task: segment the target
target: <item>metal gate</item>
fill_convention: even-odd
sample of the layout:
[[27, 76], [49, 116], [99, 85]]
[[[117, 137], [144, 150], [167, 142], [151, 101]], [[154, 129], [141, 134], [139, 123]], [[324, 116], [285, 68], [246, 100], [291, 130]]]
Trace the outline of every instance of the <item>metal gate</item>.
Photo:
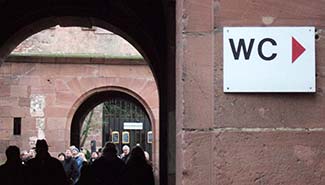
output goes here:
[[103, 112], [103, 143], [110, 141], [116, 144], [119, 150], [120, 154], [124, 145], [128, 145], [132, 149], [133, 146], [139, 145], [152, 156], [152, 140], [153, 138], [152, 133], [152, 129], [150, 121], [146, 112], [141, 104], [125, 97], [115, 97], [105, 102], [104, 101]]

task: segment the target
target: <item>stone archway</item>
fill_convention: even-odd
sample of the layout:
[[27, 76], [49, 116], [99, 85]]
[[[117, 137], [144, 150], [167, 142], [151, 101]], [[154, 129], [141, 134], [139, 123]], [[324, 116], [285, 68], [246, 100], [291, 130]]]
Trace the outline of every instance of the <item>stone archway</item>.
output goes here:
[[75, 102], [70, 111], [67, 121], [66, 128], [72, 128], [70, 129], [66, 129], [66, 135], [70, 135], [70, 145], [74, 145], [79, 146], [80, 140], [80, 133], [83, 122], [85, 118], [89, 111], [99, 104], [114, 97], [120, 96], [125, 97], [135, 102], [139, 103], [147, 113], [151, 123], [154, 139], [153, 143], [152, 158], [153, 163], [156, 174], [158, 175], [159, 163], [159, 121], [157, 109], [158, 102], [158, 98], [151, 100], [137, 93], [125, 88], [110, 86], [112, 87], [104, 87], [93, 89], [89, 91], [84, 94]]
[[0, 38], [0, 63], [4, 62], [9, 53], [21, 42], [29, 36], [42, 30], [58, 24], [62, 26], [81, 26], [85, 27], [96, 26], [112, 31], [126, 39], [137, 48], [149, 64], [156, 79], [159, 93], [160, 105], [160, 119], [164, 124], [160, 124], [160, 161], [163, 161], [160, 166], [160, 184], [167, 184], [175, 182], [175, 146], [176, 142], [175, 133], [176, 129], [175, 122], [175, 96], [176, 92], [175, 62], [175, 1], [167, 1], [163, 0], [157, 1], [108, 1], [74, 1], [70, 0], [64, 1], [56, 0], [49, 2], [38, 1], [40, 0], [26, 2], [18, 1], [4, 1], [0, 3], [0, 20], [2, 24], [2, 28]]

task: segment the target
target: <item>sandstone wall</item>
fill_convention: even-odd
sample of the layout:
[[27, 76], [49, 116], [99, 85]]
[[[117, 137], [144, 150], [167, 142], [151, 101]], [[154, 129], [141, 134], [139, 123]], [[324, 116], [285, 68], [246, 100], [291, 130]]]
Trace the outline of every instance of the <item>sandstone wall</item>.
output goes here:
[[[285, 184], [299, 185], [306, 184], [325, 184], [325, 166], [325, 100], [324, 96], [325, 82], [325, 31], [325, 2], [320, 0], [311, 1], [301, 0], [290, 0], [286, 1], [274, 0], [259, 1], [251, 0], [244, 1], [232, 0], [223, 1], [215, 0], [183, 0], [177, 2], [177, 70], [177, 102], [176, 116], [177, 122], [176, 165], [176, 184], [197, 185], [216, 184], [220, 185]], [[317, 92], [313, 94], [276, 93], [260, 94], [223, 94], [223, 48], [222, 31], [224, 26], [315, 26], [317, 30], [316, 40]]]
[[[5, 63], [0, 68], [0, 154], [2, 161], [4, 158], [4, 151], [9, 144], [14, 144], [19, 146], [23, 150], [27, 150], [34, 146], [36, 139], [46, 137], [50, 146], [50, 152], [55, 155], [59, 152], [65, 151], [66, 147], [70, 145], [70, 134], [71, 122], [74, 112], [85, 98], [85, 94], [107, 89], [111, 87], [127, 89], [140, 97], [146, 104], [152, 115], [154, 134], [156, 131], [155, 141], [153, 151], [153, 158], [158, 161], [159, 131], [159, 107], [157, 87], [153, 75], [147, 65], [127, 65], [81, 64], [76, 63], [77, 59], [70, 58], [60, 59], [55, 59], [59, 63], [45, 63], [54, 60], [43, 58], [38, 60], [43, 63], [22, 62], [16, 58]], [[20, 136], [13, 135], [13, 117], [22, 117], [22, 132]], [[28, 57], [23, 58], [28, 60]]]

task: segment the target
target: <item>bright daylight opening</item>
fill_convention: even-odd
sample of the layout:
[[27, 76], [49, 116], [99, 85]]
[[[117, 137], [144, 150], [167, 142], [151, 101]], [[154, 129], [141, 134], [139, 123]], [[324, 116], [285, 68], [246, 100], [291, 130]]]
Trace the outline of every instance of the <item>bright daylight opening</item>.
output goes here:
[[[121, 37], [109, 31], [96, 27], [89, 28], [75, 27], [64, 27], [56, 26], [40, 32], [30, 37], [17, 46], [0, 69], [1, 92], [0, 101], [2, 106], [6, 106], [6, 112], [0, 113], [0, 121], [6, 123], [7, 127], [0, 130], [2, 139], [21, 148], [23, 160], [34, 157], [33, 148], [37, 139], [45, 138], [50, 146], [49, 150], [52, 156], [57, 157], [59, 153], [64, 152], [72, 145], [76, 146], [85, 156], [87, 160], [91, 160], [92, 153], [100, 151], [106, 142], [112, 142], [116, 145], [119, 157], [124, 158], [123, 147], [127, 146], [131, 148], [139, 145], [148, 153], [157, 179], [159, 166], [159, 102], [157, 86], [153, 74], [141, 55], [133, 46]], [[5, 160], [5, 154], [0, 152], [0, 160], [2, 164]]]

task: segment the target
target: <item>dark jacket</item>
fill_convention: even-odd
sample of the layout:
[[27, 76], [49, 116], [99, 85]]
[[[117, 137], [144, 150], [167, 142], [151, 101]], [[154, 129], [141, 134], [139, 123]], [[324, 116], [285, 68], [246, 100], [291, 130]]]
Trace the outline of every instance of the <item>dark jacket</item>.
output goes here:
[[19, 160], [17, 161], [8, 161], [4, 164], [0, 166], [0, 184], [3, 185], [25, 185], [26, 183], [25, 172], [26, 174], [25, 167], [22, 163], [23, 162]]
[[130, 155], [128, 154], [129, 155], [125, 155], [120, 159], [126, 164]]
[[48, 152], [40, 154], [37, 154], [35, 158], [30, 160], [26, 163], [27, 171], [27, 175], [28, 185], [67, 185], [68, 183], [65, 173], [65, 172], [61, 163], [58, 159], [51, 157], [49, 153]]
[[91, 165], [89, 170], [91, 171], [92, 179], [92, 185], [120, 185], [119, 181], [120, 181], [121, 176], [124, 172], [125, 168], [125, 165], [123, 161], [116, 156], [103, 156], [96, 160], [95, 160], [93, 164]]
[[79, 177], [79, 173], [77, 163], [73, 157], [69, 157], [65, 159], [63, 163], [64, 170], [68, 179], [71, 181], [76, 182], [77, 178]]
[[85, 161], [84, 161], [82, 166], [79, 178], [77, 183], [75, 184], [78, 185], [92, 185], [90, 170], [89, 171], [90, 167], [90, 164]]
[[126, 165], [126, 170], [124, 174], [122, 179], [121, 184], [126, 185], [154, 185], [154, 177], [152, 168], [149, 164], [145, 163], [140, 163], [132, 162], [128, 161], [130, 162]]

